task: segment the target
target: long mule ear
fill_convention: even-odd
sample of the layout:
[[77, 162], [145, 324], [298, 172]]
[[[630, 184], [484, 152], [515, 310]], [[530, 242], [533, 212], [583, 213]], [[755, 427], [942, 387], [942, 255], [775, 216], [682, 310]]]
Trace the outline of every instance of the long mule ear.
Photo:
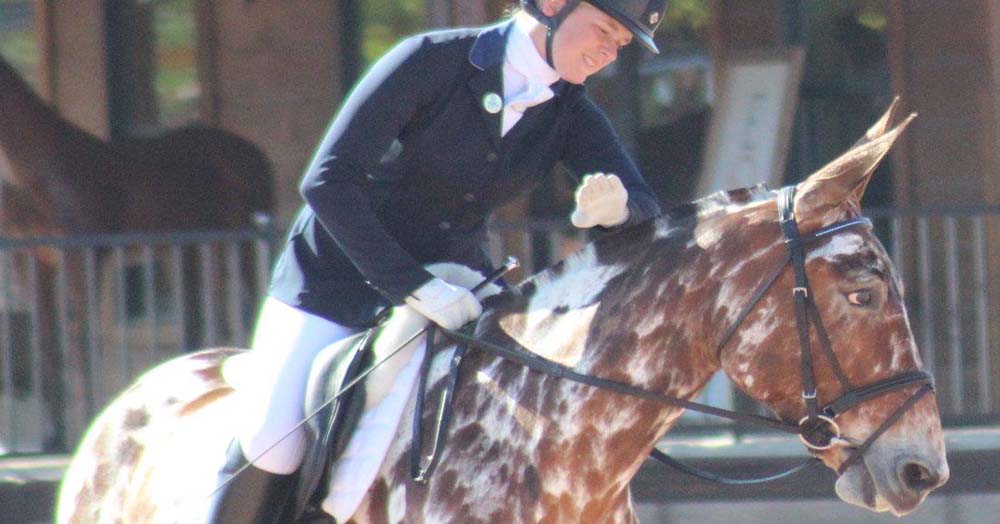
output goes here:
[[895, 120], [899, 107], [900, 97], [896, 96], [882, 116], [876, 121], [856, 143], [852, 145], [851, 149], [865, 144], [885, 134], [890, 127], [891, 122]]
[[896, 106], [895, 102], [884, 115], [855, 146], [798, 184], [795, 200], [795, 213], [800, 223], [812, 222], [817, 227], [826, 223], [825, 214], [849, 201], [858, 208], [865, 189], [874, 170], [916, 115], [911, 113], [903, 122], [891, 129], [885, 130]]

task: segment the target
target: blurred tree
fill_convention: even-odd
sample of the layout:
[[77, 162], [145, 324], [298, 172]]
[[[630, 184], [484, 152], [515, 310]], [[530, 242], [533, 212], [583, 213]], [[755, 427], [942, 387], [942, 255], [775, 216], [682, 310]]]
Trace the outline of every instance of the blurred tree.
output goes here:
[[361, 49], [364, 65], [369, 65], [388, 51], [402, 38], [418, 32], [426, 28], [424, 0], [367, 0], [362, 3], [359, 12], [363, 29], [361, 33]]
[[0, 0], [0, 53], [36, 90], [38, 86], [39, 51], [34, 24], [34, 6], [32, 0]]

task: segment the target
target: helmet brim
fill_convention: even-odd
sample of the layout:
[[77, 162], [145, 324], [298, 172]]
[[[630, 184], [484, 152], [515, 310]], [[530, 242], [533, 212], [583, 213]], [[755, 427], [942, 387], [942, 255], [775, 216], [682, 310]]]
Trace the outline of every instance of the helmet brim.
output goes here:
[[655, 54], [659, 54], [659, 50], [653, 38], [644, 32], [639, 31], [639, 32], [633, 30], [633, 35], [638, 39], [640, 43], [650, 51]]
[[602, 2], [591, 4], [607, 14], [626, 27], [641, 44], [654, 54], [659, 54], [659, 50], [653, 38], [653, 36], [647, 29], [640, 26], [632, 19], [614, 8], [606, 5]]

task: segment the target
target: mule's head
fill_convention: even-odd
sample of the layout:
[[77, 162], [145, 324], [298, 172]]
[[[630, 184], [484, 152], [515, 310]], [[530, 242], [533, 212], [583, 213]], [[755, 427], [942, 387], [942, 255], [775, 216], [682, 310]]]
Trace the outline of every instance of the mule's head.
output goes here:
[[[863, 387], [920, 370], [922, 366], [904, 306], [901, 283], [885, 250], [869, 227], [854, 226], [823, 237], [805, 247], [805, 269], [811, 294], [837, 360], [852, 388]], [[913, 384], [868, 399], [837, 415], [835, 421], [844, 436], [826, 450], [809, 450], [834, 471], [841, 470], [835, 491], [844, 501], [874, 510], [905, 514], [913, 511], [929, 492], [943, 484], [949, 475], [938, 408], [933, 393], [922, 397], [902, 412], [856, 461], [844, 468], [845, 461], [922, 386]], [[795, 284], [792, 267], [786, 267], [719, 355], [725, 372], [748, 394], [769, 406], [782, 420], [796, 423], [806, 415], [801, 368], [802, 356], [792, 295]], [[860, 215], [860, 199], [874, 169], [913, 116], [892, 128], [895, 102], [883, 118], [849, 151], [798, 185], [793, 208], [802, 235]], [[819, 407], [839, 399], [844, 390], [814, 325], [809, 334]]]

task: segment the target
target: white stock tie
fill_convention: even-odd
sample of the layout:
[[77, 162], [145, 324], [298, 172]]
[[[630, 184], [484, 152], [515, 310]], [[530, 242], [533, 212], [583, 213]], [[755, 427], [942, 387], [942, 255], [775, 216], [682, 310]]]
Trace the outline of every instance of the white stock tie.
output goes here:
[[554, 95], [552, 89], [547, 85], [541, 83], [529, 82], [523, 91], [512, 96], [505, 105], [502, 118], [502, 136], [507, 134], [521, 118], [526, 110], [531, 107], [545, 102], [551, 99]]

